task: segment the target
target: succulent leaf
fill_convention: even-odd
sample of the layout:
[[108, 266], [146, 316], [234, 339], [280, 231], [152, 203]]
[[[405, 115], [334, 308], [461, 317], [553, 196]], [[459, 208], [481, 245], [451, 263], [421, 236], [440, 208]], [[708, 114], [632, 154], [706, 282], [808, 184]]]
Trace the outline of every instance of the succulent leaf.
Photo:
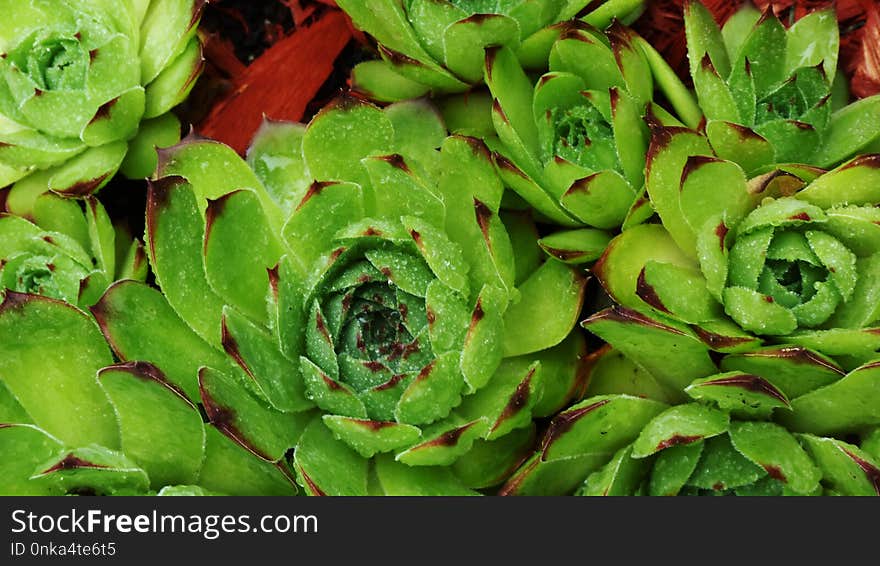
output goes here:
[[147, 364], [129, 363], [105, 368], [98, 373], [99, 383], [107, 394], [117, 416], [120, 433], [120, 446], [123, 452], [148, 473], [153, 489], [168, 485], [196, 483], [202, 463], [205, 440], [204, 425], [194, 405], [154, 367]]
[[[4, 449], [13, 454], [26, 449], [31, 456], [21, 458], [21, 465], [6, 468], [9, 473], [0, 484], [0, 493], [132, 495], [152, 493], [168, 486], [186, 484], [214, 492], [232, 494], [289, 494], [294, 491], [288, 472], [277, 462], [267, 463], [220, 434], [210, 423], [205, 423], [184, 389], [167, 378], [157, 367], [140, 361], [113, 365], [106, 343], [99, 338], [97, 328], [89, 316], [69, 305], [35, 295], [7, 292], [2, 318], [32, 338], [3, 342], [4, 346], [17, 348], [17, 353], [3, 356], [8, 365], [3, 371], [3, 431]], [[141, 287], [161, 298], [158, 292], [131, 280], [114, 288], [115, 308], [122, 308], [120, 288], [130, 301]], [[44, 378], [53, 380], [50, 386], [28, 376], [23, 364], [39, 367]], [[104, 300], [94, 313], [107, 330], [101, 315], [109, 315], [108, 303]], [[250, 421], [242, 426], [248, 434], [267, 425], [259, 421]], [[216, 405], [211, 410], [215, 420], [228, 430], [235, 422], [217, 418]], [[174, 360], [172, 350], [171, 369], [180, 373], [180, 359]], [[149, 338], [141, 347], [148, 351], [156, 341]], [[307, 414], [290, 416], [296, 422], [307, 418]], [[129, 338], [118, 333], [114, 336], [124, 343]], [[215, 393], [215, 397], [227, 401], [229, 396]], [[162, 333], [162, 322], [152, 331]], [[234, 479], [248, 477], [247, 483]], [[4, 327], [3, 336], [12, 335]], [[199, 339], [188, 329], [192, 339]]]
[[0, 371], [4, 383], [36, 425], [61, 441], [75, 445], [94, 443], [113, 448], [118, 447], [119, 437], [112, 407], [96, 380], [97, 370], [112, 363], [110, 352], [93, 320], [73, 306], [40, 296], [7, 291], [0, 307], [0, 335], [14, 338], [1, 341]]

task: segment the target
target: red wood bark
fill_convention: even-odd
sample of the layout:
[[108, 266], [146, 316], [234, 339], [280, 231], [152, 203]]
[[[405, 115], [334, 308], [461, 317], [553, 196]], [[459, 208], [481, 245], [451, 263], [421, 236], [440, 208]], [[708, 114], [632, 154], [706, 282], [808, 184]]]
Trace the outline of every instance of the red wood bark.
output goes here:
[[302, 119], [305, 109], [332, 72], [334, 61], [352, 37], [347, 19], [341, 12], [333, 10], [326, 12], [310, 26], [301, 28], [273, 45], [252, 63], [233, 77], [232, 88], [215, 103], [210, 113], [195, 129], [199, 134], [225, 143], [243, 153], [265, 116], [272, 119], [298, 121]]

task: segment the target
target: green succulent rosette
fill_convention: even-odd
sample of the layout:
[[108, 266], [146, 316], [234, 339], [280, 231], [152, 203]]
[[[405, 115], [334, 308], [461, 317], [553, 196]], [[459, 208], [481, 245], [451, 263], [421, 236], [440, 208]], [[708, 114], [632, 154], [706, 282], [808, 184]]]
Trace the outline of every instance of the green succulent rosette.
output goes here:
[[[0, 462], [0, 495], [210, 495], [291, 495], [297, 492], [289, 469], [266, 462], [227, 438], [217, 427], [204, 420], [197, 404], [156, 367], [142, 362], [117, 364], [93, 316], [70, 304], [40, 295], [7, 291], [0, 307], [0, 450], [5, 457]], [[147, 310], [138, 310], [141, 316], [154, 316]], [[128, 280], [126, 285], [143, 285]]]
[[[246, 162], [220, 143], [191, 138], [161, 153], [159, 175], [148, 190], [147, 247], [160, 291], [132, 280], [115, 283], [91, 310], [118, 359], [130, 365], [147, 363], [177, 395], [163, 397], [203, 408], [205, 426], [270, 468], [292, 471], [309, 494], [470, 494], [502, 482], [530, 449], [535, 433], [534, 419], [551, 415], [580, 393], [585, 336], [573, 330], [580, 314], [585, 279], [578, 271], [541, 253], [530, 217], [498, 212], [503, 190], [486, 147], [477, 139], [447, 135], [437, 113], [424, 101], [403, 102], [382, 110], [354, 98], [343, 98], [323, 110], [308, 126], [267, 122], [253, 142]], [[185, 478], [177, 483], [225, 493], [221, 486]], [[247, 474], [229, 480], [248, 481]]]
[[0, 4], [4, 16], [0, 25], [0, 186], [13, 185], [6, 206], [19, 215], [30, 215], [35, 197], [49, 189], [72, 197], [95, 193], [119, 170], [131, 177], [147, 177], [156, 166], [155, 146], [169, 146], [179, 141], [180, 123], [169, 111], [186, 97], [204, 65], [196, 30], [204, 0], [145, 0], [105, 1], [40, 0], [32, 2], [6, 0]]
[[[613, 300], [625, 308], [600, 312], [585, 323], [587, 328], [641, 363], [659, 365], [648, 360], [657, 351], [653, 347], [640, 353], [638, 343], [660, 340], [678, 344], [667, 356], [683, 356], [692, 370], [700, 372], [711, 366], [708, 350], [725, 353], [755, 349], [765, 343], [803, 346], [830, 356], [849, 369], [872, 359], [880, 346], [880, 335], [877, 330], [878, 248], [875, 242], [880, 155], [861, 155], [828, 172], [807, 166], [787, 166], [749, 180], [737, 164], [713, 156], [706, 138], [694, 131], [674, 127], [654, 131], [647, 164], [647, 191], [662, 223], [636, 226], [614, 239], [593, 270]], [[670, 381], [679, 390], [689, 383], [687, 372], [676, 372], [669, 368]]]
[[34, 201], [32, 221], [12, 214], [0, 213], [0, 296], [7, 289], [21, 293], [33, 293], [61, 300], [84, 308], [95, 303], [112, 282], [122, 279], [145, 280], [148, 270], [146, 254], [140, 241], [133, 239], [124, 225], [112, 222], [102, 204], [92, 195], [80, 201], [64, 198], [52, 193], [45, 193]]
[[[776, 163], [797, 162], [826, 167], [835, 165], [859, 152], [880, 137], [880, 129], [876, 117], [880, 109], [880, 95], [848, 104], [847, 80], [837, 69], [839, 42], [838, 22], [833, 9], [816, 11], [802, 18], [786, 29], [769, 7], [763, 14], [747, 2], [720, 29], [708, 10], [697, 0], [685, 4], [684, 16], [691, 75], [700, 106], [705, 114], [705, 131], [717, 155], [738, 163], [750, 174], [762, 172]], [[681, 93], [670, 90], [666, 93], [673, 99]]]
[[670, 393], [658, 378], [613, 348], [605, 347], [595, 358], [586, 399], [560, 413], [551, 423], [539, 453], [513, 477], [504, 490], [512, 494], [550, 493], [609, 496], [632, 495], [874, 495], [880, 495], [880, 454], [875, 450], [880, 414], [877, 409], [880, 366], [872, 361], [847, 373], [832, 360], [804, 347], [772, 347], [720, 357], [718, 370], [693, 380], [678, 394]]
[[464, 92], [483, 81], [484, 48], [491, 46], [504, 46], [515, 51], [522, 62], [531, 68], [546, 69], [547, 54], [553, 42], [565, 30], [565, 22], [578, 19], [599, 27], [605, 27], [615, 19], [630, 22], [640, 15], [645, 4], [644, 0], [607, 0], [596, 2], [581, 0], [341, 0], [337, 3], [352, 19], [355, 26], [376, 40], [381, 60], [364, 62], [354, 68], [352, 78], [354, 87], [375, 100], [388, 102], [419, 97], [430, 93], [435, 95]]
[[[681, 122], [652, 102], [654, 83], [645, 41], [617, 22], [604, 33], [582, 23], [567, 25], [565, 33], [551, 46], [548, 72], [533, 80], [519, 63], [513, 50], [505, 47], [486, 50], [486, 81], [491, 94], [484, 111], [491, 118], [497, 138], [489, 137], [500, 176], [528, 208], [535, 209], [542, 221], [565, 228], [544, 238], [541, 245], [552, 256], [572, 264], [597, 260], [610, 240], [612, 231], [638, 224], [653, 214], [650, 204], [644, 196], [644, 163], [650, 135], [645, 116], [673, 125]], [[472, 104], [471, 113], [477, 112], [478, 104]]]

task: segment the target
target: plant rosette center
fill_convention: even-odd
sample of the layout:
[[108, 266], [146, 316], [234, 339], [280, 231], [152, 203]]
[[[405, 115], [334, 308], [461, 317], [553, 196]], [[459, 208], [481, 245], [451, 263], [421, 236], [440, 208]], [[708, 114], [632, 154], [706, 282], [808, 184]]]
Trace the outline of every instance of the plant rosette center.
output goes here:
[[800, 120], [808, 108], [808, 101], [806, 95], [798, 87], [794, 80], [789, 80], [757, 103], [756, 123], [760, 124], [779, 119], [788, 120]]
[[[376, 421], [392, 421], [407, 414], [405, 401], [401, 410], [401, 398], [420, 374], [423, 381], [434, 374], [437, 365], [430, 337], [429, 323], [437, 324], [437, 308], [429, 309], [425, 298], [434, 278], [429, 267], [417, 253], [415, 246], [404, 242], [396, 244], [385, 242], [376, 244], [356, 245], [354, 249], [342, 253], [325, 274], [318, 286], [310, 315], [309, 332], [306, 340], [311, 353], [310, 360], [329, 376], [338, 375], [338, 385], [347, 388], [360, 403], [354, 402], [343, 413], [347, 417], [361, 418], [365, 416]], [[326, 411], [340, 413], [339, 397], [327, 391], [324, 382], [312, 381], [311, 392], [316, 403]], [[457, 385], [448, 390], [449, 402], [456, 401], [464, 383], [459, 373], [456, 380]], [[417, 412], [408, 418], [415, 424], [430, 422], [434, 418]], [[453, 407], [447, 403], [445, 408], [432, 407], [446, 413]]]
[[588, 103], [565, 109], [552, 108], [549, 118], [556, 134], [552, 150], [552, 154], [592, 171], [613, 170], [622, 173], [620, 165], [612, 126], [592, 104]]
[[75, 37], [60, 36], [54, 33], [36, 32], [35, 36], [23, 43], [17, 52], [10, 53], [10, 57], [34, 82], [41, 90], [79, 90], [85, 85], [90, 58], [89, 54]]
[[[782, 335], [790, 333], [799, 327], [814, 328], [828, 321], [840, 305], [851, 300], [858, 278], [855, 254], [835, 236], [822, 230], [828, 219], [821, 209], [788, 196], [765, 204], [745, 218], [730, 252], [728, 267], [728, 286], [723, 293], [727, 313], [744, 328], [761, 334]], [[763, 315], [756, 317], [753, 310], [759, 307]]]
[[[685, 33], [694, 90], [705, 119], [705, 131], [717, 156], [737, 163], [751, 175], [759, 174], [776, 164], [796, 162], [830, 168], [870, 147], [880, 131], [868, 117], [877, 113], [880, 97], [875, 96], [849, 103], [845, 78], [838, 71], [840, 33], [837, 16], [833, 9], [816, 10], [791, 22], [781, 22], [769, 6], [762, 12], [750, 3], [743, 4], [719, 27], [711, 12], [701, 2], [689, 2], [684, 8]], [[679, 100], [688, 95], [679, 85], [669, 82], [670, 76], [664, 69], [665, 80], [658, 80], [671, 100]]]
[[3, 266], [2, 277], [3, 287], [24, 293], [32, 293], [63, 300], [64, 296], [54, 278], [55, 265], [54, 258], [43, 256], [30, 256], [22, 255], [12, 259]]

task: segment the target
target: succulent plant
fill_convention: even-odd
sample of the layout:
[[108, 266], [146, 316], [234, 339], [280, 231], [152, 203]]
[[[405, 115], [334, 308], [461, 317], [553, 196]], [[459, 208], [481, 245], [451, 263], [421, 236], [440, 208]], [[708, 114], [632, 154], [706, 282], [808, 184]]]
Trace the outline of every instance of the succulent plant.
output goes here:
[[36, 198], [33, 209], [33, 221], [9, 214], [0, 213], [0, 297], [6, 288], [23, 293], [33, 293], [62, 300], [84, 308], [95, 303], [112, 282], [121, 279], [144, 280], [147, 274], [147, 259], [141, 243], [133, 238], [120, 222], [114, 225], [101, 203], [94, 196], [88, 196], [81, 202], [46, 193]]
[[[233, 495], [290, 495], [296, 491], [288, 469], [268, 463], [231, 441], [210, 423], [204, 423], [199, 410], [183, 390], [172, 384], [156, 367], [142, 362], [115, 364], [110, 349], [92, 315], [66, 303], [39, 295], [8, 291], [0, 305], [0, 422], [0, 495], [77, 495], [194, 494], [222, 493]], [[148, 319], [155, 315], [147, 309], [136, 311]], [[150, 304], [131, 306], [149, 309]]]
[[[749, 174], [757, 174], [778, 163], [796, 162], [825, 167], [833, 166], [861, 151], [873, 141], [880, 139], [880, 129], [876, 117], [880, 109], [880, 96], [870, 97], [848, 105], [846, 78], [837, 71], [839, 40], [838, 22], [833, 10], [818, 10], [802, 18], [786, 29], [768, 6], [764, 14], [747, 1], [720, 29], [708, 10], [697, 0], [686, 2], [684, 14], [690, 71], [700, 106], [705, 114], [705, 131], [718, 156], [739, 163]], [[681, 93], [669, 89], [670, 99]]]
[[[880, 171], [880, 154], [861, 155], [829, 172], [805, 166], [788, 166], [749, 180], [739, 165], [713, 156], [706, 138], [689, 129], [660, 127], [653, 134], [647, 165], [647, 190], [663, 224], [648, 223], [629, 229], [613, 240], [593, 270], [611, 297], [620, 305], [590, 317], [586, 327], [644, 366], [669, 375], [669, 383], [679, 390], [713, 367], [708, 351], [723, 352], [749, 351], [766, 343], [804, 346], [832, 357], [849, 369], [872, 359], [880, 346], [877, 270], [876, 217]], [[660, 367], [672, 356], [689, 360], [684, 367]], [[660, 353], [674, 343], [674, 351]]]
[[[426, 102], [401, 103], [382, 110], [350, 97], [324, 109], [306, 128], [296, 124], [266, 123], [244, 162], [228, 146], [193, 138], [162, 152], [158, 179], [150, 184], [147, 213], [147, 249], [161, 291], [134, 281], [116, 282], [90, 310], [122, 365], [100, 370], [99, 380], [120, 417], [121, 444], [93, 441], [123, 454], [150, 477], [150, 487], [190, 485], [225, 494], [231, 489], [197, 467], [206, 433], [250, 457], [248, 467], [262, 466], [266, 488], [276, 489], [287, 470], [311, 494], [468, 494], [503, 481], [529, 448], [536, 432], [533, 418], [551, 415], [580, 392], [585, 337], [574, 329], [580, 313], [585, 279], [579, 272], [540, 253], [533, 224], [526, 215], [499, 215], [502, 188], [486, 147], [475, 138], [447, 137], [438, 116]], [[58, 393], [49, 387], [33, 393], [25, 383], [30, 361], [21, 356], [17, 366], [1, 373], [15, 399], [36, 398], [25, 410]], [[112, 361], [102, 354], [75, 376], [46, 374], [46, 379], [89, 381], [88, 375]], [[140, 422], [157, 419], [177, 434], [157, 431], [158, 452]], [[36, 302], [28, 295], [9, 294], [12, 304]], [[247, 473], [235, 472], [226, 482], [250, 481]], [[30, 353], [37, 339], [11, 346]], [[140, 396], [152, 403], [136, 409], [128, 404]], [[88, 435], [65, 440], [73, 446], [85, 445]], [[61, 431], [37, 422], [46, 432], [60, 438]], [[202, 406], [208, 422], [203, 424], [195, 405]], [[89, 410], [77, 416], [90, 427]]]
[[201, 45], [195, 33], [204, 0], [108, 1], [37, 0], [33, 2], [3, 1], [0, 6], [4, 16], [0, 22], [0, 186], [13, 185], [7, 200], [7, 209], [21, 215], [30, 215], [35, 197], [49, 189], [72, 197], [95, 193], [120, 169], [129, 177], [147, 177], [157, 165], [154, 145], [173, 145], [179, 138], [180, 123], [169, 111], [186, 97], [202, 67]]
[[[202, 66], [196, 28], [204, 1], [37, 0], [13, 7], [0, 0], [0, 494], [213, 495], [880, 495], [880, 95], [847, 105], [846, 83], [837, 69], [838, 23], [830, 11], [815, 12], [787, 28], [771, 13], [745, 5], [721, 29], [703, 5], [686, 1], [685, 17], [692, 76], [699, 104], [650, 44], [623, 25], [643, 9], [643, 0], [337, 0], [356, 26], [377, 41], [382, 60], [362, 63], [353, 72], [355, 96], [344, 95], [323, 109], [306, 125], [266, 120], [244, 159], [224, 144], [192, 135], [179, 142], [180, 123], [169, 110], [186, 96]], [[149, 179], [144, 246], [115, 224], [94, 195], [117, 172]], [[590, 266], [612, 305], [580, 323], [606, 344], [590, 355], [579, 327]], [[146, 283], [148, 254], [156, 285]]]
[[549, 55], [549, 70], [534, 82], [520, 65], [513, 50], [503, 47], [486, 50], [486, 81], [492, 96], [491, 116], [498, 139], [492, 145], [499, 174], [507, 185], [546, 221], [566, 229], [543, 238], [542, 247], [553, 256], [573, 264], [597, 260], [610, 239], [610, 231], [637, 224], [650, 217], [653, 211], [644, 195], [644, 163], [650, 134], [644, 118], [647, 114], [672, 125], [681, 123], [651, 101], [654, 89], [651, 67], [640, 37], [616, 22], [604, 33], [583, 23], [566, 25], [566, 31], [553, 45]]
[[772, 347], [741, 354], [730, 354], [720, 358], [721, 371], [694, 379], [684, 390], [688, 400], [669, 393], [653, 375], [608, 346], [599, 353], [592, 369], [587, 398], [553, 418], [540, 451], [509, 481], [506, 493], [576, 493], [582, 495], [880, 495], [880, 461], [869, 445], [880, 429], [878, 387], [880, 367], [876, 361], [846, 372], [827, 357], [802, 347]]
[[437, 95], [466, 91], [483, 80], [484, 49], [489, 46], [504, 46], [514, 50], [526, 65], [541, 70], [546, 69], [547, 53], [565, 26], [557, 25], [577, 17], [597, 27], [606, 27], [615, 18], [629, 23], [640, 14], [645, 4], [644, 0], [610, 0], [595, 2], [584, 0], [339, 0], [338, 5], [349, 14], [356, 26], [376, 40], [382, 60], [362, 63], [353, 68], [354, 87], [378, 101], [398, 101], [431, 93]]

